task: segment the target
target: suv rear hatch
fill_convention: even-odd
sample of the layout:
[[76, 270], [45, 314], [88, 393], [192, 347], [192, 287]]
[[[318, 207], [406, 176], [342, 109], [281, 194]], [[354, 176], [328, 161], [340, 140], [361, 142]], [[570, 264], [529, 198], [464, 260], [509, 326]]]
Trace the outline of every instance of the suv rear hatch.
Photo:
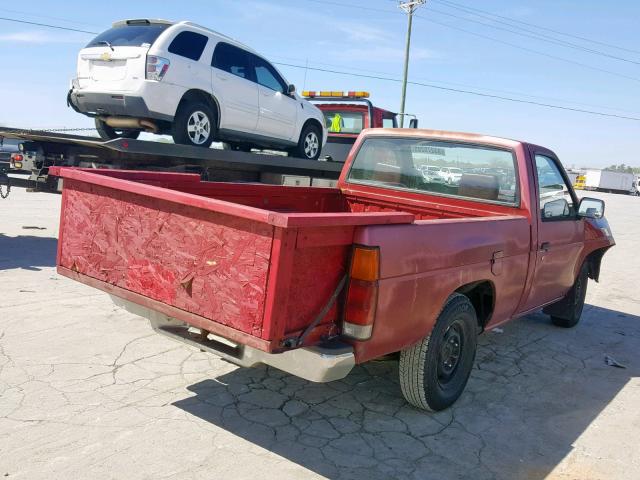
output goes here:
[[146, 20], [129, 20], [115, 23], [113, 27], [94, 38], [78, 55], [77, 76], [77, 87], [82, 90], [95, 91], [122, 92], [135, 90], [145, 78], [146, 56], [150, 47], [160, 35], [171, 24], [164, 22], [160, 23], [150, 22]]

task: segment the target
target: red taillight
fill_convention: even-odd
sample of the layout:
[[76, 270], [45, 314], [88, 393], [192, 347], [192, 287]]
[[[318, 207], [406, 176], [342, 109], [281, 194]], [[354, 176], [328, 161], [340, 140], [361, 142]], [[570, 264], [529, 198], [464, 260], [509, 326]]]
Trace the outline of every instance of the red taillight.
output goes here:
[[147, 55], [146, 70], [146, 76], [147, 80], [161, 81], [169, 69], [170, 63], [168, 59], [162, 57]]
[[350, 279], [347, 294], [342, 334], [358, 340], [366, 340], [371, 337], [375, 318], [378, 293], [379, 261], [379, 248], [355, 247], [351, 264]]
[[22, 162], [23, 160], [23, 155], [21, 154], [12, 154], [11, 156], [11, 160], [17, 162]]

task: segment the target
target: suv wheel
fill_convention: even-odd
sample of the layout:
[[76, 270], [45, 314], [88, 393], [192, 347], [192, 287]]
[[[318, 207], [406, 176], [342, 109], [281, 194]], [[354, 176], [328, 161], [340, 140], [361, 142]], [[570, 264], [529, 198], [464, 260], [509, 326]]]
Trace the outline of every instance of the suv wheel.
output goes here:
[[111, 140], [119, 138], [137, 139], [140, 133], [140, 130], [120, 129], [115, 129], [106, 124], [105, 122], [100, 119], [96, 117], [95, 120], [95, 126], [98, 133], [101, 138], [105, 140]]
[[295, 156], [305, 159], [312, 160], [317, 160], [320, 155], [321, 147], [321, 141], [322, 135], [320, 129], [315, 125], [309, 125], [303, 129], [297, 147], [293, 152]]
[[174, 119], [172, 130], [172, 136], [176, 144], [181, 144], [208, 148], [214, 140], [214, 133], [217, 123], [216, 113], [207, 104], [197, 101], [195, 102], [189, 102], [180, 107]]

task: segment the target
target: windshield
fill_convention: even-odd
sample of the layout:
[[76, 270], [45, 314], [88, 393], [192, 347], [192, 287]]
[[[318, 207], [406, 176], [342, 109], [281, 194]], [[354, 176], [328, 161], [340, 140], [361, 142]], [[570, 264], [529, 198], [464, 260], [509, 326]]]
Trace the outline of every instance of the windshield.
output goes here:
[[364, 114], [360, 112], [346, 111], [338, 111], [334, 110], [332, 111], [323, 111], [325, 118], [325, 123], [329, 133], [341, 133], [358, 134], [363, 130], [364, 120]]
[[[353, 162], [348, 177], [348, 182], [391, 188], [407, 189], [426, 193], [512, 204], [516, 204], [518, 197], [515, 157], [511, 151], [491, 147], [452, 142], [414, 138], [381, 138], [370, 137], [364, 141]], [[434, 167], [440, 168], [439, 174], [434, 176]], [[446, 175], [447, 171], [458, 175]]]
[[117, 46], [151, 46], [158, 37], [169, 25], [165, 24], [151, 24], [147, 25], [128, 25], [113, 28], [102, 33], [93, 39], [85, 48], [100, 46], [110, 45], [114, 47]]

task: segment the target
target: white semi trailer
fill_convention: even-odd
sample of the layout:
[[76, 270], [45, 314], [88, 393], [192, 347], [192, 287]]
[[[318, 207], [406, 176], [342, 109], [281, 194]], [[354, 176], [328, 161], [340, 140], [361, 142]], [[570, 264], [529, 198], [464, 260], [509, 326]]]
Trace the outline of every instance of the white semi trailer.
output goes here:
[[637, 194], [637, 184], [635, 174], [595, 169], [588, 169], [585, 173], [585, 189], [613, 193]]

